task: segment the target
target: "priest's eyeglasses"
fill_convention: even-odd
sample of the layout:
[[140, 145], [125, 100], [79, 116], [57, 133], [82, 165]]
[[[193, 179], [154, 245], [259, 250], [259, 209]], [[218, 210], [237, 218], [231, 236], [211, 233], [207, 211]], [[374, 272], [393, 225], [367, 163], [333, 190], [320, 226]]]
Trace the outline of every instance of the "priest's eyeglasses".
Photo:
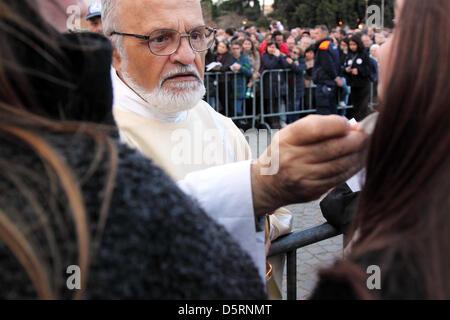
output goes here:
[[171, 55], [177, 51], [181, 43], [181, 38], [186, 37], [193, 51], [198, 52], [203, 52], [211, 48], [215, 40], [216, 29], [208, 26], [201, 26], [192, 29], [188, 34], [182, 34], [175, 30], [171, 29], [162, 29], [153, 31], [148, 36], [134, 34], [124, 33], [114, 31], [110, 33], [110, 36], [114, 35], [129, 36], [148, 41], [148, 46], [152, 54], [159, 56], [167, 56]]

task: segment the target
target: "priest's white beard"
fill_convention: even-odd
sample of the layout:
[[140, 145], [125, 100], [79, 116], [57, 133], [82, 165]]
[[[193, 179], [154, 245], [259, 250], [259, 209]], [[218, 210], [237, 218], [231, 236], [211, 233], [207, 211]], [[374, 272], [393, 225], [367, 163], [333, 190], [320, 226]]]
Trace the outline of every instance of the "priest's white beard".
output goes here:
[[[157, 88], [152, 91], [149, 91], [136, 84], [129, 75], [125, 71], [122, 75], [126, 83], [142, 98], [146, 101], [149, 108], [159, 113], [171, 115], [179, 113], [193, 108], [199, 103], [206, 93], [203, 80], [195, 67], [191, 65], [186, 66], [181, 66], [162, 77]], [[199, 81], [190, 81], [171, 83], [167, 83], [165, 88], [163, 85], [165, 80], [177, 74], [181, 74], [182, 73], [194, 73], [197, 77]]]

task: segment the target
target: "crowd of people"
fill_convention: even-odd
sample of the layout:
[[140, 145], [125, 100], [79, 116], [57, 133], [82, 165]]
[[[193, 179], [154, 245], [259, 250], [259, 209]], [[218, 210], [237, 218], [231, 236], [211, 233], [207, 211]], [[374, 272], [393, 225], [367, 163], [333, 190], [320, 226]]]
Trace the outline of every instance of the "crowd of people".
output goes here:
[[[253, 88], [265, 70], [291, 70], [288, 78], [282, 73], [273, 75], [267, 74], [264, 78], [264, 93], [256, 97], [264, 100], [264, 113], [269, 114], [290, 111], [298, 111], [307, 104], [310, 109], [316, 107], [316, 101], [309, 102], [306, 96], [309, 90], [313, 90], [314, 67], [320, 42], [323, 38], [322, 31], [326, 32], [325, 36], [337, 48], [339, 55], [339, 73], [342, 83], [335, 97], [337, 106], [345, 107], [352, 104], [353, 109], [342, 108], [341, 114], [361, 121], [368, 113], [371, 84], [376, 91], [378, 77], [377, 49], [392, 35], [391, 31], [370, 28], [353, 30], [348, 27], [336, 27], [329, 32], [323, 25], [313, 28], [295, 28], [287, 32], [279, 21], [274, 21], [267, 30], [253, 26], [239, 28], [217, 29], [215, 44], [208, 52], [206, 60], [207, 71], [213, 72], [209, 81], [207, 100], [213, 107], [229, 116], [243, 116], [242, 104], [244, 99], [253, 99], [260, 94], [259, 87], [253, 90]], [[301, 116], [297, 114], [273, 119], [272, 123], [275, 127], [296, 121]], [[215, 72], [236, 72], [240, 74], [237, 87], [234, 83], [233, 76], [221, 76], [219, 81], [215, 81]], [[229, 83], [226, 93], [225, 78]], [[233, 113], [235, 101], [237, 113]], [[250, 106], [246, 115], [251, 114]], [[338, 113], [336, 108], [331, 113]], [[376, 97], [376, 92], [371, 93]], [[251, 106], [250, 102], [246, 105]]]
[[[378, 51], [380, 104], [378, 119], [370, 131], [363, 122], [352, 127], [342, 115], [313, 115], [296, 121], [281, 130], [261, 156], [253, 160], [246, 139], [231, 120], [214, 111], [205, 101], [204, 74], [206, 53], [215, 42], [211, 27], [205, 25], [199, 1], [167, 1], [102, 0], [102, 26], [105, 36], [89, 32], [65, 33], [67, 13], [53, 0], [0, 0], [0, 241], [0, 299], [265, 299], [278, 289], [267, 277], [267, 270], [283, 272], [266, 257], [272, 234], [279, 235], [289, 229], [284, 206], [315, 200], [364, 169], [359, 201], [345, 231], [349, 241], [344, 257], [322, 271], [312, 299], [450, 299], [449, 255], [450, 201], [450, 131], [448, 51], [449, 1], [397, 0], [396, 5], [396, 31]], [[319, 48], [306, 47], [304, 68], [294, 59], [303, 53], [291, 38], [284, 41], [277, 31], [249, 37], [259, 37], [262, 45], [236, 43], [235, 32], [219, 32], [218, 55], [223, 62], [231, 60], [230, 69], [243, 72], [243, 81], [235, 83], [240, 100], [246, 97], [249, 86], [244, 77], [257, 81], [259, 71], [255, 61], [275, 67], [286, 66], [301, 70], [312, 68], [312, 80], [327, 90], [315, 96], [325, 104], [335, 88], [344, 88], [340, 68], [325, 69], [341, 60], [324, 25], [309, 31]], [[348, 40], [348, 55], [341, 63], [355, 100], [364, 95], [366, 82], [358, 77], [371, 74], [365, 47], [370, 39], [353, 34]], [[367, 286], [367, 266], [378, 266], [382, 272], [379, 289], [373, 290]], [[78, 285], [70, 286], [68, 271], [75, 267], [80, 271]], [[221, 155], [214, 163], [202, 151], [206, 149]], [[309, 36], [301, 36], [300, 43], [312, 42]], [[69, 6], [77, 0], [63, 0], [63, 6]], [[243, 50], [254, 52], [252, 57], [243, 56]]]

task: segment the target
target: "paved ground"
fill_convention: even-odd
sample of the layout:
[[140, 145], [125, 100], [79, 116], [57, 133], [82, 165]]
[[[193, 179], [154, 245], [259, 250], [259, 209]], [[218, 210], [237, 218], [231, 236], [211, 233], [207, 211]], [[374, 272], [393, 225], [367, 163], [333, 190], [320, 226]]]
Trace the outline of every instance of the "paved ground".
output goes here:
[[[307, 298], [314, 288], [317, 280], [317, 270], [331, 264], [337, 257], [342, 257], [343, 251], [343, 236], [338, 236], [333, 238], [302, 248], [297, 251], [297, 298]], [[325, 222], [319, 207], [319, 201], [287, 207], [294, 213], [293, 230], [303, 230], [321, 224]], [[283, 286], [283, 298], [286, 299], [286, 270], [285, 272]]]

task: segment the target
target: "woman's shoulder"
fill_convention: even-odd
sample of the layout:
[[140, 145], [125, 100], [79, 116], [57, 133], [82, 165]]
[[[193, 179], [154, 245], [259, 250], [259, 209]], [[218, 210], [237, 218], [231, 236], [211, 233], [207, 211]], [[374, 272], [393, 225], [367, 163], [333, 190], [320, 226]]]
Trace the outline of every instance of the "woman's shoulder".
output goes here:
[[309, 298], [311, 300], [356, 300], [357, 298], [356, 294], [354, 290], [351, 286], [349, 282], [343, 279], [335, 279], [323, 277], [320, 277], [313, 292]]
[[329, 269], [322, 271], [319, 280], [312, 296], [313, 299], [382, 299], [386, 300], [409, 299], [422, 299], [426, 298], [425, 288], [423, 284], [423, 273], [420, 271], [413, 254], [402, 252], [391, 253], [386, 250], [377, 250], [366, 253], [351, 261], [343, 261], [337, 262], [334, 266]]

